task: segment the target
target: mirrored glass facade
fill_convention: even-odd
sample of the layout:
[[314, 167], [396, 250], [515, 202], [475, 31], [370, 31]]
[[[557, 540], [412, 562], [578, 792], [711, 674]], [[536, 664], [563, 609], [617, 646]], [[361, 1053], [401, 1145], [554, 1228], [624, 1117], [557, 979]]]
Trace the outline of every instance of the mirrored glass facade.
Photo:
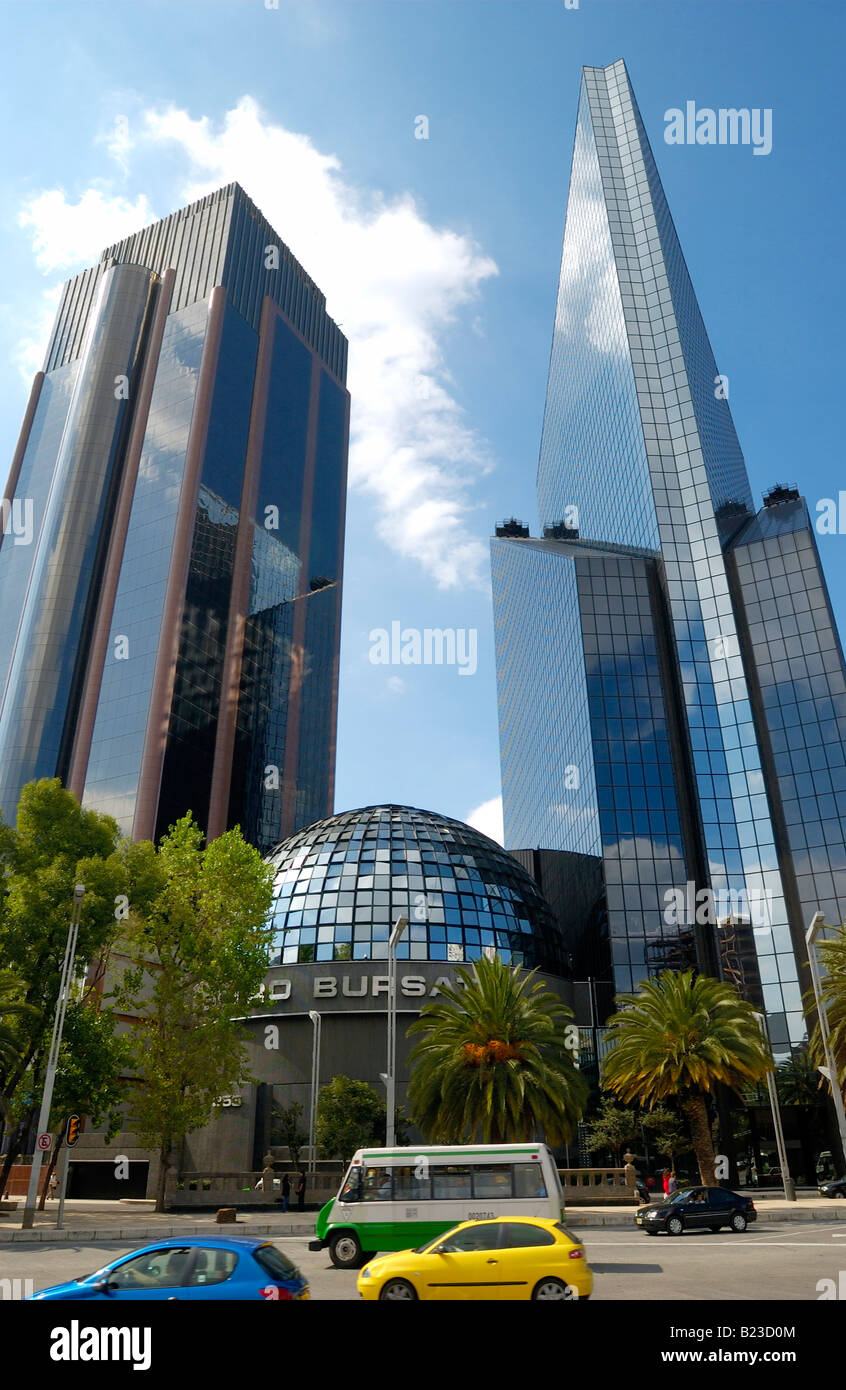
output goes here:
[[73, 724], [109, 541], [109, 515], [114, 505], [131, 417], [130, 402], [138, 389], [144, 334], [149, 322], [154, 293], [154, 276], [143, 267], [110, 266], [101, 278], [92, 307], [63, 433], [55, 458], [49, 491], [44, 500], [25, 600], [19, 614], [4, 613], [3, 622], [17, 627], [0, 712], [0, 807], [15, 807], [24, 784], [68, 767], [74, 731]]
[[[840, 912], [845, 831], [833, 809], [842, 757], [843, 662], [807, 517], [791, 524], [768, 505], [757, 516], [729, 406], [623, 62], [583, 74], [538, 476], [541, 541], [501, 532], [492, 544], [506, 844], [587, 854], [598, 822], [615, 985], [625, 990], [651, 970], [698, 961], [700, 968], [725, 972], [727, 954], [743, 956], [747, 992], [765, 1003], [773, 1045], [783, 1050], [806, 1036], [800, 989], [804, 925], [819, 901]], [[667, 891], [683, 884], [693, 899], [678, 921], [667, 919]], [[693, 905], [700, 890], [713, 893], [713, 925], [698, 921]], [[784, 719], [801, 722], [809, 742], [793, 749]], [[814, 823], [807, 839], [802, 797]]]
[[347, 344], [327, 313], [322, 293], [239, 186], [232, 184], [120, 242], [66, 286], [6, 494], [8, 506], [31, 511], [33, 532], [26, 545], [4, 535], [0, 553], [5, 609], [0, 621], [0, 807], [12, 821], [22, 786], [32, 777], [57, 775], [88, 805], [113, 814], [128, 835], [157, 836], [189, 809], [212, 836], [237, 823], [264, 852], [332, 807], [349, 400], [345, 385]]
[[784, 500], [771, 499], [754, 520], [740, 532], [726, 557], [738, 608], [739, 631], [755, 714], [762, 731], [762, 756], [769, 780], [778, 787], [774, 824], [786, 891], [800, 920], [806, 924], [818, 910], [833, 924], [846, 919], [846, 670], [806, 500], [795, 495]]
[[407, 917], [410, 924], [396, 946], [398, 960], [471, 961], [495, 950], [506, 962], [565, 976], [568, 972], [562, 940], [551, 911], [531, 876], [500, 846], [466, 824], [412, 807], [385, 805], [351, 811], [317, 823], [278, 846], [269, 859], [275, 870], [272, 964], [354, 960], [387, 960], [390, 929], [399, 916]]

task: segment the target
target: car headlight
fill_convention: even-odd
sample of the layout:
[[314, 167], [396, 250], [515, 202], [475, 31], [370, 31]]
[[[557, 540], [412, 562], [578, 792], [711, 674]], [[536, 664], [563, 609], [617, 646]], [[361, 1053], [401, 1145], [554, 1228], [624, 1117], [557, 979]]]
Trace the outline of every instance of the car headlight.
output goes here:
[[646, 1216], [646, 1220], [656, 1220], [660, 1219], [658, 1212], [649, 1212]]
[[369, 1279], [371, 1276], [370, 1268], [366, 1267], [361, 1270], [360, 1275], [360, 1279]]

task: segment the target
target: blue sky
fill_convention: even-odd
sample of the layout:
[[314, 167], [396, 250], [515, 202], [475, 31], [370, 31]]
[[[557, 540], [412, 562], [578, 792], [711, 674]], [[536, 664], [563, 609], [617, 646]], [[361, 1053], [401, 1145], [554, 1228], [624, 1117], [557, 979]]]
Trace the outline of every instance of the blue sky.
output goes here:
[[[582, 0], [575, 10], [556, 0], [285, 0], [273, 11], [261, 0], [89, 0], [85, 3], [0, 2], [0, 45], [7, 56], [0, 105], [2, 124], [0, 342], [0, 457], [11, 458], [33, 370], [39, 366], [58, 286], [110, 242], [218, 184], [237, 177], [326, 292], [329, 308], [350, 336], [354, 434], [348, 524], [336, 810], [391, 799], [463, 818], [500, 795], [487, 539], [497, 521], [513, 513], [536, 528], [534, 486], [581, 66], [626, 60], [734, 413], [756, 497], [775, 480], [797, 483], [812, 506], [846, 488], [840, 425], [844, 322], [842, 57], [846, 9], [835, 0]], [[759, 158], [747, 147], [667, 145], [664, 112], [687, 103], [772, 109], [773, 150]], [[395, 621], [404, 626], [477, 629], [479, 669], [372, 665], [369, 633]], [[846, 623], [843, 535], [818, 538], [838, 620]], [[429, 139], [415, 139], [415, 117], [427, 116]], [[488, 807], [477, 823], [492, 829], [496, 810]]]

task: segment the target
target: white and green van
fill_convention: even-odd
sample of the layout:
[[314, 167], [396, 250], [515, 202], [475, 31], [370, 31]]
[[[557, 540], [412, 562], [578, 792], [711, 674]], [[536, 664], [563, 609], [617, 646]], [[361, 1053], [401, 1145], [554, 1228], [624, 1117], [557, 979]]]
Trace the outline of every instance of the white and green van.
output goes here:
[[546, 1144], [505, 1144], [358, 1149], [336, 1196], [320, 1210], [316, 1224], [316, 1239], [308, 1245], [313, 1251], [328, 1247], [333, 1263], [340, 1268], [359, 1268], [377, 1253], [420, 1247], [462, 1221], [512, 1215], [565, 1219], [563, 1195], [553, 1156]]

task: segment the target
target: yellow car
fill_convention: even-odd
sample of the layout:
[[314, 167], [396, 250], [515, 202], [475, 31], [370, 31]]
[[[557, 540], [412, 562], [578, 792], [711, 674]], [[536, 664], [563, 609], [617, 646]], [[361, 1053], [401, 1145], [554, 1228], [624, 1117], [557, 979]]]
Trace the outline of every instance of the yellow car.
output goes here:
[[425, 1300], [573, 1300], [590, 1298], [594, 1280], [581, 1240], [557, 1220], [513, 1217], [461, 1223], [421, 1248], [375, 1257], [360, 1271], [356, 1285], [363, 1300]]

